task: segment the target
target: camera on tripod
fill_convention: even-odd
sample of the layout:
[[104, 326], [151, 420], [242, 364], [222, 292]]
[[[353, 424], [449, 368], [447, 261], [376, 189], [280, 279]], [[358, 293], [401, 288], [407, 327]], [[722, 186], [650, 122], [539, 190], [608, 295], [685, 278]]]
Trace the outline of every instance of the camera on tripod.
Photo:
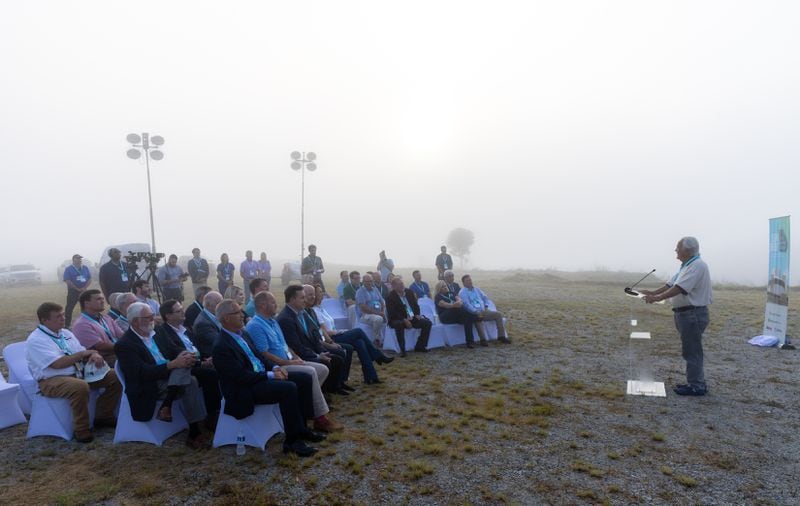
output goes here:
[[128, 251], [129, 254], [124, 257], [126, 262], [130, 266], [135, 266], [142, 262], [144, 262], [149, 270], [154, 271], [156, 270], [161, 259], [165, 257], [165, 253], [138, 252]]

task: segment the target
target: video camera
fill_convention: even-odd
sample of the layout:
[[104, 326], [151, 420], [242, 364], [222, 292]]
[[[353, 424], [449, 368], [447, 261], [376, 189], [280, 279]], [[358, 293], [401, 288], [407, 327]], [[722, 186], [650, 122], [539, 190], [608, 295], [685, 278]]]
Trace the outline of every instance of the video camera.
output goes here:
[[124, 257], [127, 264], [134, 267], [140, 263], [138, 262], [145, 262], [148, 268], [152, 270], [156, 269], [160, 260], [164, 258], [166, 254], [162, 253], [140, 252], [128, 251], [129, 254]]

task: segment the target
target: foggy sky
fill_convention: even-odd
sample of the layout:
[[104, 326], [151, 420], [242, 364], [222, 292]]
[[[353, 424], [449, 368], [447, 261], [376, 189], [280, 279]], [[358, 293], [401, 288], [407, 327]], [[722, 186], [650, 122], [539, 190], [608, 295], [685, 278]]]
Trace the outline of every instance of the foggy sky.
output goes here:
[[[383, 248], [399, 267], [430, 266], [448, 232], [457, 226], [472, 229], [477, 236], [469, 266], [484, 268], [620, 269], [669, 275], [675, 271], [674, 244], [683, 235], [696, 235], [715, 280], [762, 284], [767, 277], [768, 217], [797, 215], [800, 187], [800, 33], [796, 28], [800, 7], [797, 2], [465, 1], [128, 2], [35, 0], [3, 4], [0, 20], [0, 93], [2, 264], [33, 261], [47, 272], [77, 251], [95, 261], [107, 244], [149, 241], [145, 164], [126, 158], [125, 134], [147, 132], [165, 137], [164, 160], [151, 163], [157, 249], [186, 255], [195, 245], [214, 261], [225, 250], [238, 266], [246, 249], [265, 250], [274, 261], [299, 256], [300, 175], [289, 168], [291, 150], [316, 151], [320, 170], [306, 174], [306, 238], [326, 261], [372, 265]], [[799, 252], [798, 231], [791, 244]]]

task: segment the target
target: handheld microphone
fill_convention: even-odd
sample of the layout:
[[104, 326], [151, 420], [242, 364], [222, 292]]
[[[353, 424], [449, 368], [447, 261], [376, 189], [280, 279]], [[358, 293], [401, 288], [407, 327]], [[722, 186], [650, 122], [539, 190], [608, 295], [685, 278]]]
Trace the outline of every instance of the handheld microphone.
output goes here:
[[640, 283], [649, 276], [657, 270], [653, 269], [630, 287], [625, 287], [624, 292], [627, 294], [635, 296], [639, 296], [639, 293], [633, 290], [633, 287], [637, 286]]

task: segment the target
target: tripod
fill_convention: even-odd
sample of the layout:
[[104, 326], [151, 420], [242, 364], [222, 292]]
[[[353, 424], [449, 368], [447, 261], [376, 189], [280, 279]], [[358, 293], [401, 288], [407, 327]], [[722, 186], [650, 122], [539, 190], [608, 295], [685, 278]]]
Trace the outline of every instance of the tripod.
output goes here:
[[[163, 300], [163, 290], [156, 274], [159, 260], [165, 255], [161, 254], [154, 255], [130, 252], [132, 256], [125, 256], [126, 264], [129, 272], [128, 273], [130, 290], [133, 291], [133, 285], [138, 280], [142, 280], [148, 283], [151, 287], [156, 296], [159, 303]], [[139, 257], [147, 262], [144, 268], [139, 273], [136, 261], [140, 259]]]

